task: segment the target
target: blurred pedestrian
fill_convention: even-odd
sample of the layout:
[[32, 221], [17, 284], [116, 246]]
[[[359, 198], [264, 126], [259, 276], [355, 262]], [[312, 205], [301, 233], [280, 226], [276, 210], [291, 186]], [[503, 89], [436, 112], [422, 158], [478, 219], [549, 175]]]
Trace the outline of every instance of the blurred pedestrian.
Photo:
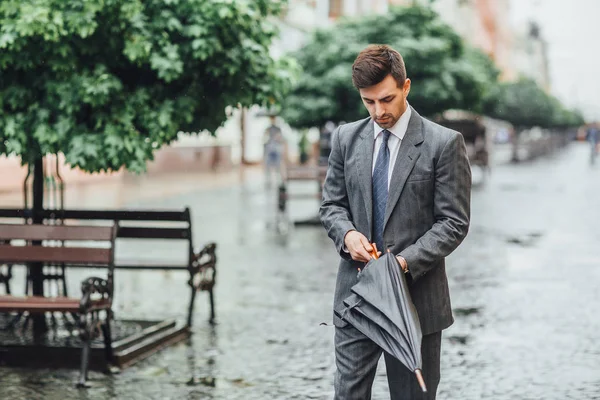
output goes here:
[[589, 126], [586, 132], [586, 139], [590, 144], [591, 153], [590, 158], [590, 163], [594, 164], [599, 151], [598, 147], [600, 146], [600, 123], [593, 123], [589, 125]]
[[271, 125], [265, 130], [264, 137], [264, 153], [265, 157], [264, 161], [265, 165], [266, 183], [267, 187], [271, 187], [274, 180], [277, 185], [281, 183], [283, 174], [283, 168], [285, 145], [285, 140], [280, 127], [276, 123], [276, 116], [270, 116]]
[[470, 209], [471, 174], [463, 136], [423, 118], [406, 102], [411, 86], [401, 54], [388, 46], [371, 44], [359, 54], [352, 67], [352, 79], [371, 117], [340, 126], [333, 132], [331, 150], [320, 212], [321, 220], [341, 257], [334, 298], [335, 349], [336, 359], [335, 400], [363, 400], [371, 398], [371, 388], [382, 349], [335, 314], [344, 309], [343, 300], [351, 294], [351, 287], [357, 283], [357, 270], [370, 260], [374, 241], [377, 251], [390, 251], [395, 255], [409, 282], [411, 295], [418, 314], [423, 334], [421, 350], [423, 359], [423, 373], [429, 393], [422, 393], [414, 374], [388, 354], [384, 353], [391, 400], [435, 399], [440, 376], [441, 331], [453, 323], [444, 258], [455, 250], [466, 236], [469, 227]]

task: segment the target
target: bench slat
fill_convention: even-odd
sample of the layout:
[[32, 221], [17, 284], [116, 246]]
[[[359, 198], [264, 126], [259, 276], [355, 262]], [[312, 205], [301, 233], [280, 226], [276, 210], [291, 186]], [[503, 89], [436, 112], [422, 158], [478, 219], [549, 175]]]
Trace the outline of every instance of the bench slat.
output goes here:
[[119, 264], [115, 265], [115, 269], [126, 270], [176, 270], [174, 271], [181, 270], [187, 270], [190, 268], [186, 265], [180, 264], [181, 265], [176, 265], [164, 263], [157, 264], [141, 263], [134, 263], [128, 264]]
[[189, 239], [188, 228], [165, 228], [143, 227], [119, 227], [117, 235], [120, 238], [152, 239]]
[[30, 240], [79, 240], [102, 241], [111, 241], [113, 232], [113, 227], [87, 226], [42, 225], [40, 224], [31, 225], [13, 224], [0, 224], [0, 240], [11, 240], [15, 239]]
[[31, 214], [30, 210], [20, 209], [0, 209], [0, 218], [30, 218]]
[[185, 210], [181, 211], [143, 210], [82, 210], [71, 209], [67, 210], [44, 210], [44, 218], [92, 220], [147, 221], [157, 221], [190, 222], [190, 213]]
[[[190, 213], [186, 210], [179, 211], [165, 210], [89, 210], [81, 209], [59, 210], [47, 209], [49, 210], [42, 210], [36, 214], [46, 219], [70, 219], [93, 220], [103, 220], [112, 221], [116, 220], [127, 221], [157, 221], [190, 222]], [[4, 209], [0, 208], [0, 218], [31, 218], [33, 215], [33, 211], [29, 209]]]
[[108, 265], [111, 261], [112, 249], [81, 247], [58, 247], [36, 246], [22, 246], [0, 245], [0, 263], [19, 263], [36, 262], [59, 263], [70, 263], [100, 265]]
[[[0, 296], [0, 312], [24, 312], [26, 311], [34, 313], [48, 312], [52, 311], [59, 312], [79, 312], [79, 308], [80, 300], [76, 298], [60, 297], [53, 298], [49, 297], [33, 296], [23, 297], [7, 296]], [[111, 303], [106, 299], [92, 301], [92, 310], [105, 309], [109, 307]]]

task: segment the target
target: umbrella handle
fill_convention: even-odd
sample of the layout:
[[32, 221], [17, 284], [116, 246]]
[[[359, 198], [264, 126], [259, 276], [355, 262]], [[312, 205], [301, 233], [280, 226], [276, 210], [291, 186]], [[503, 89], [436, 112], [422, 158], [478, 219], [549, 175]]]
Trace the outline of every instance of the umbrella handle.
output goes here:
[[377, 253], [376, 246], [373, 242], [371, 251], [369, 253], [373, 258], [374, 259], [378, 259], [379, 257]]
[[415, 372], [418, 382], [423, 392], [427, 392], [427, 389], [423, 378], [422, 373], [420, 369], [417, 369], [413, 372]]

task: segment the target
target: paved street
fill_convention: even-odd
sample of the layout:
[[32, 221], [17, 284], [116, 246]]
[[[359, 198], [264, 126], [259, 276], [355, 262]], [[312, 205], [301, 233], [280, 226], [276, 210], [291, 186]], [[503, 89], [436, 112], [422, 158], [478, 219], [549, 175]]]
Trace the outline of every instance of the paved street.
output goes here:
[[[165, 178], [158, 184], [130, 184], [126, 196], [119, 191], [126, 188], [84, 189], [77, 197], [83, 204], [67, 199], [71, 207], [192, 207], [196, 244], [211, 240], [218, 242], [219, 265], [216, 299], [219, 324], [213, 329], [207, 324], [208, 308], [205, 295], [198, 297], [194, 333], [189, 342], [172, 347], [114, 376], [91, 373], [92, 389], [78, 392], [72, 385], [78, 373], [74, 370], [25, 370], [0, 367], [0, 399], [245, 399], [331, 399], [334, 367], [333, 328], [318, 326], [322, 322], [331, 322], [331, 305], [338, 257], [322, 227], [296, 227], [283, 237], [274, 231], [275, 194], [264, 190], [260, 173], [253, 171], [238, 184], [235, 178], [203, 189], [203, 181], [187, 177], [184, 185]], [[519, 165], [496, 165], [484, 186], [475, 188], [472, 199], [472, 229], [462, 246], [447, 261], [456, 323], [443, 334], [442, 376], [438, 400], [529, 400], [600, 399], [600, 319], [597, 315], [600, 301], [600, 165], [589, 166], [587, 144], [574, 143], [558, 155]], [[183, 272], [119, 272], [116, 277], [116, 317], [185, 316], [188, 293]], [[311, 217], [316, 210], [317, 200], [300, 200], [290, 203], [293, 219]], [[388, 399], [385, 371], [382, 363], [375, 382], [373, 399]], [[176, 251], [167, 246], [148, 249], [132, 243], [125, 251], [150, 256]], [[88, 271], [72, 271], [69, 276], [71, 293], [78, 293], [78, 283]], [[296, 185], [295, 189], [310, 191], [314, 185]], [[17, 273], [15, 283], [23, 282], [22, 270]]]

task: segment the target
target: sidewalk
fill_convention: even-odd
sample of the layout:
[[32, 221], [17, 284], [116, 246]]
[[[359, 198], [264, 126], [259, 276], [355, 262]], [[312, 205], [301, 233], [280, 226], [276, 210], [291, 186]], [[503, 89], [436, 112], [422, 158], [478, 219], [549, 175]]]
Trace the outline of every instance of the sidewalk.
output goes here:
[[[27, 168], [21, 165], [20, 157], [12, 157], [0, 156], [0, 194], [8, 193], [17, 191], [21, 192], [25, 178], [27, 174]], [[118, 178], [119, 174], [109, 174], [105, 173], [97, 174], [87, 174], [77, 170], [61, 167], [60, 172], [62, 178], [72, 183], [84, 184], [91, 183]], [[51, 166], [54, 167], [54, 162]]]
[[[185, 171], [202, 171], [231, 170], [232, 166], [231, 157], [231, 146], [227, 145], [186, 146], [177, 145], [175, 146], [165, 146], [155, 152], [152, 161], [147, 162], [147, 171], [144, 175], [161, 176], [166, 170], [170, 173], [188, 173]], [[21, 158], [14, 156], [0, 156], [0, 193], [22, 190], [24, 179], [27, 173], [27, 168], [21, 165]], [[59, 172], [62, 178], [71, 185], [80, 184], [86, 184], [123, 179], [131, 174], [122, 169], [116, 172], [91, 174], [72, 168], [65, 164], [63, 155], [59, 155]], [[49, 156], [45, 161], [45, 168], [54, 169], [56, 164], [56, 156]]]
[[[0, 367], [0, 399], [121, 399], [319, 399], [332, 399], [334, 369], [333, 328], [318, 325], [332, 320], [331, 307], [339, 257], [322, 227], [294, 227], [283, 237], [270, 225], [276, 209], [276, 196], [262, 186], [262, 169], [254, 167], [230, 174], [205, 175], [197, 174], [101, 186], [70, 192], [66, 201], [76, 207], [115, 206], [157, 208], [192, 207], [195, 245], [211, 240], [218, 242], [218, 273], [215, 293], [218, 325], [209, 327], [206, 295], [198, 296], [192, 340], [167, 349], [116, 375], [90, 374], [93, 387], [83, 394], [72, 387], [77, 371], [13, 369]], [[573, 144], [561, 152], [523, 164], [497, 166], [487, 183], [472, 192], [472, 226], [465, 242], [446, 260], [455, 322], [442, 336], [442, 377], [438, 400], [599, 399], [600, 320], [594, 314], [600, 306], [600, 261], [598, 221], [600, 217], [600, 166], [589, 166], [587, 144]], [[185, 315], [187, 298], [184, 272], [115, 273], [116, 315], [138, 317]], [[382, 363], [375, 379], [373, 400], [389, 398], [386, 373]], [[316, 213], [317, 200], [296, 201], [289, 209], [295, 213]], [[69, 271], [69, 291], [79, 293], [79, 282], [89, 271]], [[132, 245], [129, 251], [148, 254], [156, 249]], [[15, 287], [25, 281], [21, 268], [14, 275]]]
[[[130, 174], [111, 176], [92, 177], [86, 180], [78, 179], [71, 181], [68, 176], [63, 177], [66, 186], [65, 197], [65, 208], [117, 208], [124, 207], [129, 204], [176, 196], [191, 192], [209, 190], [239, 185], [243, 182], [262, 182], [263, 172], [261, 164], [251, 166], [239, 166], [227, 171], [205, 172], [171, 173], [138, 176]], [[0, 203], [4, 207], [23, 207], [22, 183], [26, 174], [14, 169], [2, 174], [2, 182], [8, 186], [8, 181], [12, 180], [12, 190], [6, 191], [0, 191]]]

